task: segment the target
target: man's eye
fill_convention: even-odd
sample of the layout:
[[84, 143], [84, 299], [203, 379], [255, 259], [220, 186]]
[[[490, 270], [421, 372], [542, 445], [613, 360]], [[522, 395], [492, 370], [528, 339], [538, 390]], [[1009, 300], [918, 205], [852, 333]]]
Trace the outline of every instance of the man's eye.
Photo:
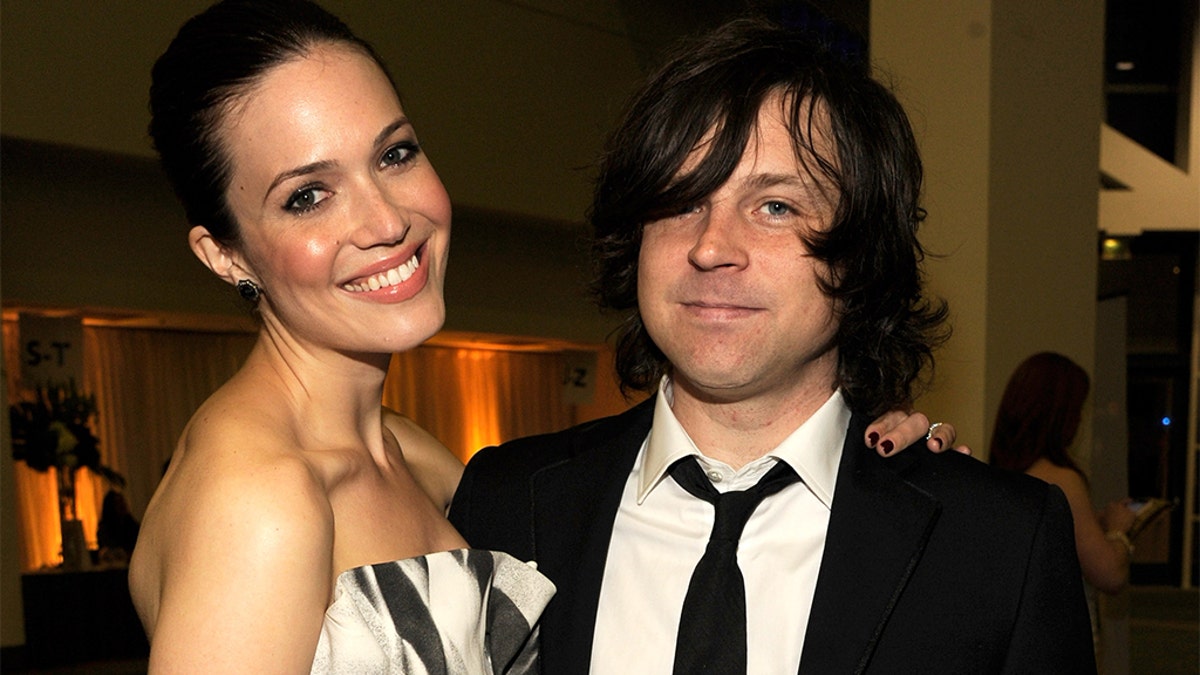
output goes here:
[[789, 214], [793, 211], [787, 204], [777, 201], [772, 201], [765, 204], [763, 208], [766, 213], [771, 216], [784, 216]]

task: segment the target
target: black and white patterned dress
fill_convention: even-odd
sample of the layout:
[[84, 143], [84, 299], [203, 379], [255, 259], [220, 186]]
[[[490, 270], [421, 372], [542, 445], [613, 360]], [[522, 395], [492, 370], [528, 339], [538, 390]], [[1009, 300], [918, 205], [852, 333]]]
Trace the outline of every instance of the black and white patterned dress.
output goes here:
[[504, 553], [473, 549], [459, 549], [393, 562], [365, 566], [343, 572], [337, 579], [333, 602], [326, 612], [312, 672], [336, 674], [474, 675], [535, 673], [537, 669], [537, 621], [555, 591], [554, 585], [530, 565]]

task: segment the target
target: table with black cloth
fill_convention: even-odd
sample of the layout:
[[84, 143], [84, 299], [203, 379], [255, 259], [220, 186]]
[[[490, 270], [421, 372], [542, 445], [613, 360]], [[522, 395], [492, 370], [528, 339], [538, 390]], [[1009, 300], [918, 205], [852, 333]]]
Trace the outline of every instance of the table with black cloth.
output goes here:
[[31, 664], [43, 665], [77, 663], [97, 660], [145, 657], [149, 652], [148, 643], [133, 606], [128, 587], [128, 569], [124, 566], [105, 566], [79, 570], [49, 569], [22, 574], [22, 584], [27, 656]]

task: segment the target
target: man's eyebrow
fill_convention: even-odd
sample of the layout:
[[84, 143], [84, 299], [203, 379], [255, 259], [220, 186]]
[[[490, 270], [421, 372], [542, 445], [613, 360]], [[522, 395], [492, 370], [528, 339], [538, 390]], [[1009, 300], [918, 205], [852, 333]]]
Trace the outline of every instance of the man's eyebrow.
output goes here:
[[804, 180], [801, 176], [795, 174], [781, 173], [758, 173], [745, 178], [743, 184], [746, 188], [759, 189], [772, 187], [780, 185], [790, 186], [805, 188], [809, 188], [809, 181]]

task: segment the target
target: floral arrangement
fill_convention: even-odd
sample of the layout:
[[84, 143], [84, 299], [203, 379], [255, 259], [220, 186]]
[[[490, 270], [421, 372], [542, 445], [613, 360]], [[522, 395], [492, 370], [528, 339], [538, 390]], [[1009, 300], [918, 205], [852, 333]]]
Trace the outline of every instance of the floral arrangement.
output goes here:
[[87, 468], [117, 487], [124, 487], [125, 477], [101, 463], [98, 438], [91, 431], [90, 420], [96, 413], [95, 397], [78, 392], [73, 381], [65, 386], [39, 386], [35, 391], [35, 399], [10, 405], [9, 414], [14, 459], [25, 462], [32, 469], [43, 472], [52, 467], [71, 474], [80, 468]]

